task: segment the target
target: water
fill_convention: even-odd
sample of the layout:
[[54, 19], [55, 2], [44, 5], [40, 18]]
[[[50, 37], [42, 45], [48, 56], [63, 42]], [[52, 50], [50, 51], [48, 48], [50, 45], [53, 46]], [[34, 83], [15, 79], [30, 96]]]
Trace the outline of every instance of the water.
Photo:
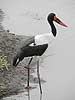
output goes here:
[[[75, 1], [73, 0], [40, 0], [42, 1], [38, 0], [37, 1], [33, 0], [29, 1], [29, 0], [7, 0], [0, 0], [0, 6], [5, 12], [6, 13], [6, 17], [3, 23], [4, 27], [12, 32], [14, 32], [17, 34], [29, 35], [29, 36], [47, 32], [51, 31], [50, 30], [49, 26], [46, 21], [46, 17], [49, 12], [55, 12], [59, 18], [60, 17], [68, 26], [68, 28], [64, 28], [59, 26], [60, 25], [55, 24], [57, 28], [58, 32], [56, 39], [54, 40], [49, 49], [48, 54], [55, 53], [55, 55], [54, 56], [50, 56], [45, 59], [44, 60], [40, 68], [41, 77], [48, 82], [44, 83], [46, 84], [42, 84], [43, 93], [42, 98], [42, 100], [75, 100], [75, 45], [74, 47], [75, 39], [75, 20], [74, 22], [75, 16]], [[30, 100], [40, 100], [40, 98], [39, 87], [36, 89], [34, 89], [30, 91]], [[16, 96], [13, 96], [6, 99], [4, 100], [11, 100], [12, 97], [12, 100], [28, 100], [28, 98], [25, 94], [27, 93], [23, 93]]]

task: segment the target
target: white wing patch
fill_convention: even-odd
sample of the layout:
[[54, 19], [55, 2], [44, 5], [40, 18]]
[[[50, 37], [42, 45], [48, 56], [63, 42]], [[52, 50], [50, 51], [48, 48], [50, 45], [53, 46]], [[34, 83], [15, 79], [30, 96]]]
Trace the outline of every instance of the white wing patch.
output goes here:
[[46, 33], [44, 34], [36, 35], [35, 38], [35, 44], [37, 45], [48, 44], [50, 41], [51, 43], [54, 38], [52, 34], [53, 33]]

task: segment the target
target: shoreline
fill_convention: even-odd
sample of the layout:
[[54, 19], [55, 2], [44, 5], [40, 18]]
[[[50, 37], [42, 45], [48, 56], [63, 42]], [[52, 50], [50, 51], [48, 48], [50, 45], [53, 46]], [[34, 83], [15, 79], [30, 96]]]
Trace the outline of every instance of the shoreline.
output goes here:
[[[24, 66], [26, 66], [28, 62], [29, 58], [27, 58], [20, 63], [16, 68], [12, 66], [12, 62], [13, 58], [17, 51], [23, 44], [28, 38], [29, 38], [31, 37], [25, 36], [25, 37], [21, 35], [20, 36], [18, 35], [12, 34], [14, 33], [4, 32], [0, 32], [0, 39], [1, 37], [0, 42], [0, 49], [1, 53], [7, 56], [8, 58], [8, 62], [9, 60], [10, 65], [8, 70], [4, 69], [2, 72], [0, 69], [0, 98], [6, 97], [14, 94], [15, 95], [19, 93], [27, 91], [25, 90], [25, 86], [27, 79], [27, 69], [24, 68]], [[34, 60], [32, 62], [30, 67], [31, 67], [30, 79], [30, 83], [34, 84], [38, 84], [38, 78], [31, 74], [34, 73], [35, 73], [36, 66], [35, 68], [36, 62], [36, 58], [34, 58]], [[43, 84], [45, 82], [42, 78], [41, 80]], [[37, 88], [36, 86], [35, 88]]]

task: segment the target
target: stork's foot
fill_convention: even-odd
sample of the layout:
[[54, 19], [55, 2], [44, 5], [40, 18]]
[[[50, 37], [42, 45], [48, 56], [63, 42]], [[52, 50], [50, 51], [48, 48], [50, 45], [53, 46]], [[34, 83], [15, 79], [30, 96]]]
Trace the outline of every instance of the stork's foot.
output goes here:
[[27, 86], [27, 87], [24, 88], [26, 89], [32, 89], [32, 87], [31, 86]]
[[30, 69], [32, 68], [28, 68], [26, 65], [24, 68], [29, 69]]
[[24, 66], [24, 68], [28, 69], [28, 67]]

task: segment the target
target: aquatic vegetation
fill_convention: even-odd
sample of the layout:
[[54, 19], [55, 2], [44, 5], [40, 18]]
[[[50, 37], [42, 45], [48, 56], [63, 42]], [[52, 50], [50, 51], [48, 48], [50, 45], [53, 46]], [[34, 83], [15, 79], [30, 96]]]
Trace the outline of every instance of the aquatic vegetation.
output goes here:
[[6, 68], [8, 71], [9, 64], [7, 58], [8, 57], [4, 55], [0, 55], [0, 70], [2, 70]]

